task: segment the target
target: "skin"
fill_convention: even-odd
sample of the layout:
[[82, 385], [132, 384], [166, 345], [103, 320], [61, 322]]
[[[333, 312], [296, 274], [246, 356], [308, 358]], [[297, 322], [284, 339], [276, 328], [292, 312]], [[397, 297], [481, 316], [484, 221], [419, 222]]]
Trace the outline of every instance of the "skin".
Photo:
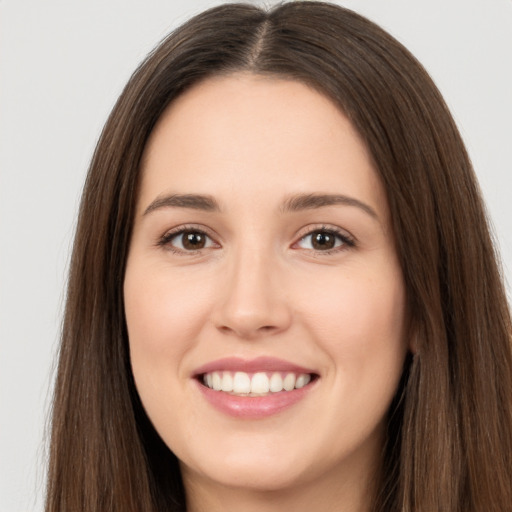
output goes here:
[[[368, 511], [372, 480], [378, 472], [384, 435], [384, 418], [397, 387], [407, 350], [404, 284], [395, 249], [386, 196], [365, 145], [343, 113], [328, 99], [300, 82], [240, 73], [204, 81], [175, 100], [161, 117], [148, 142], [143, 159], [142, 177], [124, 285], [125, 305], [133, 373], [144, 407], [161, 437], [180, 459], [189, 511], [281, 511], [291, 506], [296, 511]], [[314, 370], [319, 377], [301, 402], [271, 417], [247, 420], [228, 416], [213, 408], [203, 397], [193, 376], [195, 369], [213, 360], [234, 356], [249, 360], [259, 356], [277, 357]], [[364, 204], [335, 204], [283, 212], [284, 201], [296, 194], [341, 194]], [[215, 198], [221, 211], [163, 205], [157, 201], [171, 194], [204, 194]], [[159, 243], [166, 234], [182, 227], [207, 232], [206, 244], [201, 250], [186, 250], [179, 235]], [[336, 238], [335, 250], [313, 247], [310, 232], [336, 229], [354, 244]]]

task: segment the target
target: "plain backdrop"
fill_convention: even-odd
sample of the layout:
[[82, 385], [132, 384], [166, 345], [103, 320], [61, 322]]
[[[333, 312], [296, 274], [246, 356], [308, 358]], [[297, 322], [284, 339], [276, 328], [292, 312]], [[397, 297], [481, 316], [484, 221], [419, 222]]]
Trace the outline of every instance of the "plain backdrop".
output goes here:
[[[171, 30], [192, 15], [221, 2], [201, 0], [0, 0], [0, 512], [43, 511], [45, 433], [70, 249], [79, 197], [89, 160], [103, 124], [125, 82], [148, 51]], [[512, 283], [512, 209], [510, 197], [512, 184], [512, 0], [350, 0], [337, 2], [370, 17], [404, 43], [427, 68], [442, 92], [461, 130], [483, 189], [502, 254], [506, 278]]]

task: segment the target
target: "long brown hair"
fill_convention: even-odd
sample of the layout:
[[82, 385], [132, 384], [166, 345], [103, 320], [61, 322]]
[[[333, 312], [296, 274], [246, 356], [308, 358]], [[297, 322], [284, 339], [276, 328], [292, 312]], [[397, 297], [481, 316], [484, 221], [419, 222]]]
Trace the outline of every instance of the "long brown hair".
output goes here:
[[367, 144], [387, 192], [397, 247], [406, 284], [414, 349], [390, 413], [383, 468], [373, 506], [374, 512], [502, 512], [512, 509], [512, 387], [511, 318], [479, 189], [459, 133], [440, 95], [427, 73], [403, 46], [373, 23], [349, 10], [323, 2], [288, 2], [267, 11], [245, 4], [220, 5], [193, 18], [163, 41], [134, 73], [108, 119], [95, 152], [84, 189], [73, 252], [54, 400], [46, 511], [125, 512], [185, 510], [185, 495], [176, 458], [155, 432], [140, 403], [131, 373], [123, 305], [123, 281], [138, 186], [141, 156], [150, 132], [166, 107], [186, 89], [208, 77], [240, 71], [291, 78], [310, 85], [334, 101], [351, 120]]

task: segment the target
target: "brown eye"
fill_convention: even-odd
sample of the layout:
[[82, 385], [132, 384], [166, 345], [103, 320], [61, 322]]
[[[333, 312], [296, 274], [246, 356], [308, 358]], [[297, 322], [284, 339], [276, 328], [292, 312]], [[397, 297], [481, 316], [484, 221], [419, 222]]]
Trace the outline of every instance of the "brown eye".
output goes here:
[[181, 234], [181, 242], [184, 249], [189, 250], [196, 250], [204, 248], [206, 244], [206, 235], [203, 233], [195, 231], [189, 231]]
[[354, 246], [354, 242], [348, 235], [329, 229], [316, 229], [303, 236], [297, 244], [300, 248], [320, 252], [328, 252], [331, 250], [340, 250]]
[[185, 229], [180, 231], [164, 235], [159, 242], [160, 246], [169, 248], [178, 252], [191, 252], [211, 248], [216, 246], [215, 242], [204, 232], [200, 230], [190, 229]]
[[324, 231], [319, 231], [311, 233], [311, 242], [313, 249], [318, 250], [326, 250], [334, 248], [336, 243], [336, 237], [331, 233]]

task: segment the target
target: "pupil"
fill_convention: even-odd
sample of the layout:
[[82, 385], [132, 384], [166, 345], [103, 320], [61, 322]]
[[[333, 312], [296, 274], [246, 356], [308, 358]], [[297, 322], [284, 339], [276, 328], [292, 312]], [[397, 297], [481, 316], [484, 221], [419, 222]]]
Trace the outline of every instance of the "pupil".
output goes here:
[[200, 233], [196, 232], [187, 232], [189, 233], [184, 233], [183, 238], [183, 246], [187, 249], [199, 249], [203, 248], [205, 244], [205, 240], [204, 236]]
[[331, 234], [324, 232], [318, 232], [313, 235], [313, 248], [322, 250], [334, 248], [335, 243], [335, 238]]

